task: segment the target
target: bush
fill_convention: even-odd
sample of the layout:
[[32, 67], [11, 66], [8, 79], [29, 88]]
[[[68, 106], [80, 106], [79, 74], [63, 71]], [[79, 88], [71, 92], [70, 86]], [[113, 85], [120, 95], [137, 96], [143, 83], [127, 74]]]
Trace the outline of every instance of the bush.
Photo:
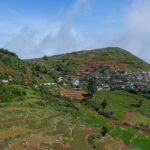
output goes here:
[[108, 133], [108, 129], [104, 126], [103, 125], [101, 132], [102, 136], [104, 136]]
[[45, 60], [48, 60], [48, 57], [47, 56], [43, 56], [44, 61]]
[[11, 102], [17, 99], [21, 98], [22, 100], [22, 97], [26, 95], [26, 91], [21, 87], [17, 85], [8, 85], [6, 86], [1, 84], [0, 87], [0, 102]]
[[18, 57], [16, 54], [17, 53], [11, 52], [10, 51], [6, 49], [0, 48], [0, 53], [1, 53], [13, 56]]
[[88, 142], [91, 146], [92, 144], [92, 146], [95, 150], [96, 146], [95, 143], [97, 139], [98, 141], [101, 137], [101, 135], [99, 134], [91, 134], [93, 135], [89, 135], [88, 138]]

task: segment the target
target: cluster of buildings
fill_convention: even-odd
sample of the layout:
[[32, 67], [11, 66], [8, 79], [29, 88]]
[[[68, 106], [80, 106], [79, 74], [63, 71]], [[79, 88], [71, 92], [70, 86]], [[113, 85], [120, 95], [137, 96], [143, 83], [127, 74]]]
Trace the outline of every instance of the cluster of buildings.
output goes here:
[[114, 90], [130, 90], [134, 92], [145, 91], [150, 91], [150, 72], [143, 72], [145, 71], [138, 72], [134, 72], [117, 69], [105, 69], [107, 70], [99, 71], [92, 71], [90, 74], [83, 77], [83, 76], [78, 77], [76, 80], [73, 80], [73, 85], [76, 86], [78, 85], [79, 86], [81, 81], [84, 80], [88, 80], [88, 78], [93, 77], [96, 79], [97, 86], [97, 90], [107, 90], [105, 91]]
[[[135, 92], [143, 91], [148, 92], [150, 92], [150, 72], [142, 71], [135, 71], [137, 72], [129, 71], [124, 70], [126, 69], [122, 69], [116, 68], [117, 69], [111, 68], [112, 69], [108, 68], [102, 69], [98, 68], [100, 69], [95, 69], [90, 72], [87, 74], [75, 76], [67, 75], [63, 76], [59, 76], [58, 79], [57, 83], [55, 82], [44, 82], [34, 86], [37, 88], [40, 86], [53, 86], [62, 85], [66, 86], [69, 84], [70, 84], [74, 87], [79, 88], [77, 87], [82, 87], [82, 83], [84, 82], [88, 82], [91, 77], [94, 77], [96, 81], [97, 85], [97, 90], [101, 91], [102, 90], [108, 91], [113, 90], [129, 90]], [[8, 79], [2, 79], [1, 78], [0, 83], [5, 84], [7, 84], [13, 81], [12, 77], [10, 76], [9, 75]]]

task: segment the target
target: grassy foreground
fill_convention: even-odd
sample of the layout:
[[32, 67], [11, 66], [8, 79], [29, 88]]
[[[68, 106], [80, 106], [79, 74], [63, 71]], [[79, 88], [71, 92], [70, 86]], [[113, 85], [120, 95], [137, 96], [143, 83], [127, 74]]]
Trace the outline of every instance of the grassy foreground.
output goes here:
[[[95, 110], [88, 106], [83, 104], [79, 101], [66, 99], [63, 98], [54, 103], [55, 102], [47, 102], [43, 101], [35, 100], [38, 98], [29, 98], [23, 102], [19, 102], [5, 103], [1, 104], [0, 113], [0, 149], [4, 149], [8, 148], [11, 150], [30, 150], [41, 149], [46, 150], [50, 149], [59, 150], [65, 149], [66, 150], [77, 150], [75, 149], [84, 150], [90, 150], [94, 149], [101, 150], [107, 150], [109, 149], [116, 150], [119, 148], [122, 150], [129, 150], [133, 149], [142, 150], [149, 150], [150, 144], [150, 135], [144, 133], [138, 129], [131, 128], [131, 127], [115, 125], [108, 119], [98, 114]], [[97, 92], [94, 96], [92, 102], [98, 105], [106, 96], [109, 101], [106, 111], [114, 111], [113, 117], [119, 120], [124, 119], [124, 111], [133, 111], [132, 117], [128, 121], [131, 123], [143, 123], [150, 126], [149, 117], [145, 114], [143, 114], [144, 108], [149, 104], [149, 100], [145, 100], [141, 108], [135, 110], [130, 106], [123, 106], [121, 102], [127, 102], [131, 104], [135, 103], [136, 95], [125, 92], [119, 91], [109, 92], [101, 93]], [[108, 130], [106, 135], [102, 137], [102, 130], [104, 126]], [[146, 112], [149, 113], [149, 108]]]

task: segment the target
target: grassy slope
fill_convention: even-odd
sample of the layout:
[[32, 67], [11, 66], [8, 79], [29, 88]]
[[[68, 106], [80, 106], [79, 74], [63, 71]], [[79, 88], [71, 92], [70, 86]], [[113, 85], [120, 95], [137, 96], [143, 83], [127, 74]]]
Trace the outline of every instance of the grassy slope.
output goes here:
[[26, 79], [30, 80], [31, 78], [31, 72], [29, 66], [31, 65], [26, 62], [20, 59], [16, 54], [4, 49], [5, 50], [1, 49], [0, 50], [0, 78], [4, 79], [8, 79], [9, 75], [10, 76], [12, 77], [14, 81], [21, 82], [26, 80], [24, 79]]
[[[28, 145], [35, 147], [40, 146], [47, 145], [47, 147], [52, 147], [57, 150], [60, 145], [55, 143], [56, 140], [63, 139], [64, 142], [71, 146], [70, 150], [76, 148], [74, 147], [79, 147], [79, 149], [87, 149], [91, 150], [93, 148], [87, 144], [87, 137], [92, 134], [98, 134], [103, 126], [107, 127], [111, 136], [116, 139], [114, 140], [119, 142], [121, 140], [128, 145], [135, 148], [139, 148], [143, 150], [148, 150], [150, 140], [150, 136], [145, 134], [140, 131], [136, 129], [114, 125], [107, 119], [102, 116], [98, 115], [94, 110], [82, 104], [78, 101], [71, 101], [66, 99], [60, 98], [54, 101], [49, 98], [49, 102], [42, 100], [40, 96], [37, 95], [36, 99], [33, 102], [32, 97], [34, 100], [34, 93], [31, 92], [28, 96], [28, 99], [21, 102], [14, 102], [1, 105], [0, 112], [1, 119], [0, 132], [0, 137], [7, 143], [11, 143], [12, 147], [19, 146], [23, 143], [31, 143]], [[130, 107], [121, 106], [120, 102], [127, 102], [130, 104], [138, 102], [135, 99], [138, 97], [136, 95], [121, 91], [116, 91], [114, 92], [105, 92], [103, 93], [97, 92], [93, 98], [93, 102], [99, 105], [102, 100], [106, 98], [109, 103], [105, 110], [110, 111], [114, 111], [114, 116], [118, 119], [123, 119], [124, 111], [131, 111], [141, 117], [131, 119], [130, 122], [135, 123], [142, 123], [150, 125], [149, 119], [142, 112], [146, 104], [149, 105], [149, 100], [145, 99], [143, 103], [142, 111], [140, 109], [134, 110]], [[100, 144], [103, 148], [105, 150], [110, 143], [106, 140], [104, 144]], [[149, 108], [146, 112], [150, 113]], [[114, 144], [114, 142], [111, 143]]]
[[[131, 106], [131, 104], [137, 104], [139, 99], [142, 99], [138, 96], [124, 91], [105, 92], [101, 91], [103, 92], [97, 92], [94, 96], [92, 102], [99, 106], [103, 100], [107, 100], [108, 105], [107, 106], [105, 110], [107, 112], [113, 111], [114, 112], [113, 117], [114, 117], [119, 120], [123, 120], [126, 111], [131, 113], [132, 114], [128, 122], [132, 124], [142, 124], [150, 126], [150, 122], [148, 114], [149, 116], [150, 114], [150, 108], [146, 109], [144, 109], [148, 107], [145, 105], [150, 106], [150, 102], [149, 99], [143, 99], [142, 97], [143, 103], [141, 108], [136, 108]], [[149, 141], [150, 143], [150, 137], [147, 135], [142, 134], [140, 131], [132, 128], [118, 126], [112, 127], [111, 125], [107, 125], [110, 131], [110, 132], [113, 136], [121, 138], [126, 143], [138, 149], [139, 148], [143, 149], [141, 150], [146, 150], [150, 146]], [[129, 104], [128, 106], [124, 106], [120, 103], [125, 102]]]
[[[2, 77], [4, 73], [5, 73], [12, 76], [15, 80], [19, 80], [22, 81], [26, 79], [30, 81], [34, 79], [35, 80], [39, 82], [47, 82], [51, 81], [53, 82], [52, 74], [48, 72], [57, 64], [61, 64], [68, 72], [69, 73], [73, 72], [78, 66], [82, 64], [87, 60], [91, 58], [97, 60], [102, 61], [113, 60], [120, 63], [125, 63], [129, 64], [129, 68], [135, 70], [141, 69], [144, 70], [150, 70], [150, 65], [145, 62], [142, 60], [136, 57], [130, 53], [120, 48], [115, 48], [111, 47], [109, 48], [98, 49], [90, 51], [85, 51], [77, 52], [66, 54], [49, 57], [46, 59], [41, 58], [37, 59], [27, 60], [23, 60], [19, 59], [17, 55], [13, 53], [13, 55], [11, 52], [5, 53], [0, 49], [0, 72]], [[35, 66], [38, 65], [42, 68], [41, 69], [40, 71], [34, 71], [34, 75], [33, 72], [33, 66]], [[47, 73], [42, 73], [43, 69], [45, 69]]]
[[110, 47], [108, 48], [98, 49], [89, 51], [85, 51], [75, 52], [67, 54], [60, 55], [49, 57], [48, 60], [44, 60], [41, 58], [37, 59], [33, 59], [34, 62], [37, 62], [47, 66], [51, 66], [59, 62], [69, 62], [69, 65], [68, 63], [67, 68], [71, 71], [77, 68], [78, 65], [82, 64], [87, 60], [91, 58], [96, 60], [103, 61], [108, 61], [113, 60], [120, 63], [125, 63], [129, 64], [129, 68], [137, 70], [137, 69], [150, 70], [150, 65], [145, 62], [127, 51], [120, 48], [114, 47]]

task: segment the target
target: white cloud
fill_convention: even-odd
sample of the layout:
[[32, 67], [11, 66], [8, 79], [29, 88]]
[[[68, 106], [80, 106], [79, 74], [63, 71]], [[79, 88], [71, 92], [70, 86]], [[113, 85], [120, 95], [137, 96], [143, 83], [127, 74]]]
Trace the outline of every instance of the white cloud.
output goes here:
[[150, 41], [149, 43], [150, 35], [150, 1], [148, 0], [134, 0], [132, 4], [126, 11], [124, 16], [123, 17], [124, 21], [125, 29], [123, 32], [116, 41], [115, 44], [127, 49], [128, 50], [129, 50], [138, 56], [149, 62], [150, 62]]
[[11, 49], [15, 50], [19, 55], [20, 56], [25, 58], [38, 57], [42, 55], [52, 55], [60, 53], [68, 52], [82, 48], [79, 46], [80, 40], [80, 36], [76, 30], [75, 30], [73, 25], [76, 17], [81, 11], [81, 7], [83, 12], [84, 10], [83, 8], [89, 4], [89, 0], [76, 0], [75, 4], [73, 6], [68, 13], [62, 25], [52, 25], [52, 27], [46, 29], [44, 28], [43, 27], [40, 33], [39, 30], [33, 30], [30, 26], [26, 27], [23, 27], [18, 34], [5, 44], [5, 47]]
[[[116, 32], [109, 30], [109, 32], [101, 34], [98, 32], [96, 33], [94, 29], [92, 33], [86, 30], [86, 32], [74, 26], [75, 21], [77, 16], [81, 13], [86, 13], [91, 10], [89, 9], [91, 0], [76, 0], [75, 4], [69, 10], [64, 21], [60, 20], [59, 22], [53, 21], [56, 23], [50, 23], [51, 20], [42, 22], [42, 20], [35, 21], [31, 19], [26, 22], [28, 22], [27, 27], [23, 27], [18, 34], [17, 34], [10, 40], [5, 44], [5, 47], [16, 52], [23, 58], [27, 58], [38, 57], [44, 55], [52, 55], [66, 52], [70, 52], [75, 50], [90, 49], [103, 47], [110, 46], [119, 46], [128, 50], [129, 50], [138, 56], [149, 62], [150, 62], [150, 46], [149, 42], [150, 36], [150, 21], [149, 17], [150, 13], [150, 0], [133, 0], [131, 4], [122, 15], [122, 19], [124, 24], [124, 29], [122, 29], [122, 32]], [[104, 21], [107, 25], [109, 24]], [[110, 27], [111, 29], [111, 22]]]

